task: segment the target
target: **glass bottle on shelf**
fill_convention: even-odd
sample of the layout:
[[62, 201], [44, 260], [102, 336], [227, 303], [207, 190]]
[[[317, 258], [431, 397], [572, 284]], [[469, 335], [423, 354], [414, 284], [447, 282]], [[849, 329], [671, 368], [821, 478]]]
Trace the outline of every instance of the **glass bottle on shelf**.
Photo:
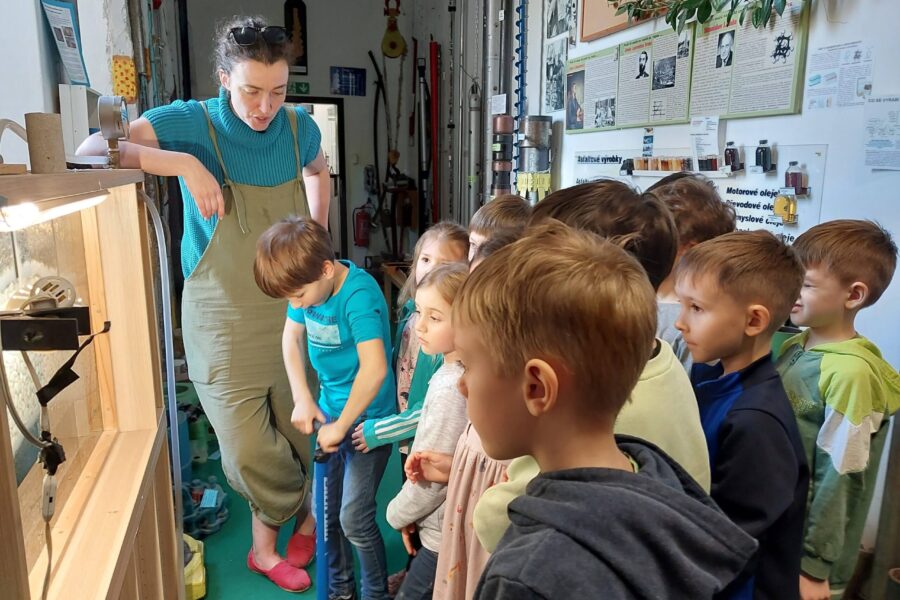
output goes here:
[[771, 148], [766, 139], [759, 140], [759, 145], [756, 150], [756, 166], [761, 167], [764, 172], [769, 172], [772, 168], [772, 161]]
[[729, 166], [732, 172], [740, 170], [740, 163], [738, 150], [733, 141], [728, 141], [724, 153], [724, 162], [726, 166]]
[[806, 195], [806, 188], [804, 184], [804, 174], [803, 169], [799, 166], [798, 161], [790, 161], [789, 166], [785, 173], [785, 188], [793, 188], [795, 191], [795, 195]]

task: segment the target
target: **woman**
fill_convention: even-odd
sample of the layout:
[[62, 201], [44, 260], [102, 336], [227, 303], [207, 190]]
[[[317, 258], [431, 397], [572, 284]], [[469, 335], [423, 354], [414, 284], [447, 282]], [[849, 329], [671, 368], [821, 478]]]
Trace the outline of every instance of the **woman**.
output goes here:
[[[131, 143], [120, 144], [122, 167], [142, 169], [149, 174], [178, 177], [184, 199], [184, 232], [181, 261], [186, 280], [182, 302], [182, 326], [191, 377], [204, 408], [218, 436], [224, 472], [231, 486], [249, 502], [252, 512], [252, 545], [247, 566], [288, 591], [302, 591], [311, 585], [305, 568], [315, 554], [315, 524], [308, 505], [310, 440], [292, 425], [293, 402], [281, 355], [281, 334], [285, 317], [285, 303], [262, 295], [252, 277], [256, 240], [265, 229], [288, 214], [307, 215], [327, 227], [330, 182], [316, 124], [302, 108], [284, 108], [292, 47], [284, 28], [268, 26], [259, 17], [236, 17], [218, 28], [215, 41], [216, 72], [221, 85], [219, 97], [204, 102], [180, 101], [150, 110], [131, 124]], [[286, 561], [275, 549], [279, 527], [296, 515], [298, 526], [288, 545]], [[104, 154], [105, 142], [95, 134], [78, 149], [79, 154]]]

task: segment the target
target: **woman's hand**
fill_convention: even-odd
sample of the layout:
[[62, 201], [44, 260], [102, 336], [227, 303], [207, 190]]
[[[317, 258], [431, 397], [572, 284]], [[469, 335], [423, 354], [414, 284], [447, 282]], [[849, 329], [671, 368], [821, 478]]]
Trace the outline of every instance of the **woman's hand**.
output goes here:
[[419, 451], [410, 455], [406, 462], [404, 470], [408, 479], [413, 483], [424, 481], [444, 484], [448, 483], [452, 464], [452, 455], [428, 451]]
[[215, 213], [220, 218], [225, 217], [224, 200], [221, 186], [216, 179], [196, 157], [184, 153], [185, 171], [182, 175], [185, 184], [194, 200], [197, 207], [204, 219], [210, 219]]

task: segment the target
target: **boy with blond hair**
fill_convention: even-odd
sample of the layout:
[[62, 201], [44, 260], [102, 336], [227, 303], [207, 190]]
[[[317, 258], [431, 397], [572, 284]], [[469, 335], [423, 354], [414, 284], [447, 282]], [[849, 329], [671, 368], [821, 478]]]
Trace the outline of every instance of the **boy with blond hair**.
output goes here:
[[[692, 246], [736, 230], [736, 215], [733, 207], [722, 200], [712, 182], [702, 175], [691, 173], [676, 173], [662, 179], [647, 190], [661, 200], [671, 212], [677, 229], [678, 241], [675, 264]], [[659, 308], [657, 336], [671, 345], [676, 355], [689, 373], [692, 363], [690, 353], [674, 324], [680, 312], [680, 304], [674, 290], [674, 277], [670, 274], [659, 286], [657, 294]]]
[[501, 460], [529, 454], [535, 457], [542, 472], [508, 508], [512, 524], [488, 564], [474, 596], [480, 599], [658, 597], [710, 598], [737, 577], [756, 544], [729, 521], [682, 468], [646, 441], [612, 434], [615, 421], [649, 358], [655, 336], [655, 294], [641, 266], [623, 250], [595, 236], [554, 222], [532, 230], [526, 237], [488, 257], [468, 278], [453, 308], [456, 347], [466, 371], [460, 382], [470, 418], [489, 456]]
[[805, 451], [813, 474], [807, 509], [800, 578], [801, 597], [805, 600], [821, 600], [842, 592], [853, 573], [891, 415], [900, 407], [900, 375], [882, 357], [877, 347], [854, 329], [857, 312], [875, 303], [890, 284], [897, 262], [897, 248], [889, 233], [873, 222], [860, 220], [838, 220], [819, 224], [797, 238], [794, 246], [806, 270], [803, 286], [791, 313], [792, 322], [808, 329], [784, 343], [777, 366], [797, 419]]
[[692, 377], [712, 467], [711, 497], [736, 524], [759, 541], [759, 549], [741, 580], [730, 587], [725, 597], [782, 600], [798, 597], [802, 529], [809, 474], [796, 420], [771, 358], [771, 336], [787, 318], [802, 285], [803, 269], [793, 250], [767, 231], [730, 233], [702, 243], [687, 251], [675, 271], [675, 289], [683, 308], [676, 324], [694, 358]]
[[[534, 208], [530, 223], [534, 225], [555, 219], [569, 226], [609, 239], [635, 257], [644, 269], [654, 290], [667, 276], [672, 268], [676, 245], [675, 226], [667, 208], [653, 195], [639, 193], [624, 183], [613, 180], [604, 180], [571, 187], [552, 193]], [[668, 344], [654, 338], [650, 356], [628, 401], [619, 413], [615, 426], [615, 433], [637, 436], [654, 444], [677, 462], [708, 492], [710, 484], [710, 466], [695, 396], [687, 375]], [[474, 525], [482, 545], [490, 551], [496, 546], [509, 525], [507, 506], [516, 497], [525, 493], [526, 486], [540, 471], [534, 457], [526, 456], [512, 461], [508, 470], [509, 480], [493, 487], [484, 493], [475, 511]]]
[[519, 237], [524, 229], [531, 213], [531, 205], [519, 195], [509, 194], [499, 196], [480, 207], [471, 218], [469, 225], [469, 249], [468, 260], [471, 262], [480, 246], [497, 234], [507, 234]]

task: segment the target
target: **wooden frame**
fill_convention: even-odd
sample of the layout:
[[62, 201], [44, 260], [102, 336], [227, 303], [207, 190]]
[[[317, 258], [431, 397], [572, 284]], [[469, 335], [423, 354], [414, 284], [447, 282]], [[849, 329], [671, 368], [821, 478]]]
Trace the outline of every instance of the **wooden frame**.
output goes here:
[[[161, 368], [146, 210], [136, 194], [144, 173], [134, 170], [101, 170], [47, 175], [0, 176], [0, 194], [11, 202], [32, 201], [109, 190], [107, 200], [80, 213], [92, 322], [96, 330], [105, 320], [112, 323], [109, 333], [94, 340], [98, 398], [84, 399], [97, 405], [91, 421], [97, 432], [78, 458], [83, 463], [77, 479], [59, 487], [65, 498], [50, 525], [51, 555], [47, 598], [184, 598], [181, 540], [176, 539], [170, 467], [162, 393]], [[9, 598], [41, 598], [48, 562], [47, 545], [41, 543], [31, 566], [25, 549], [34, 529], [45, 526], [30, 508], [40, 497], [40, 487], [16, 483], [6, 409], [0, 410], [0, 590]]]
[[579, 38], [581, 42], [588, 42], [637, 25], [664, 14], [663, 12], [653, 16], [637, 20], [629, 21], [627, 14], [616, 15], [617, 10], [605, 0], [581, 0], [581, 7], [580, 32]]

